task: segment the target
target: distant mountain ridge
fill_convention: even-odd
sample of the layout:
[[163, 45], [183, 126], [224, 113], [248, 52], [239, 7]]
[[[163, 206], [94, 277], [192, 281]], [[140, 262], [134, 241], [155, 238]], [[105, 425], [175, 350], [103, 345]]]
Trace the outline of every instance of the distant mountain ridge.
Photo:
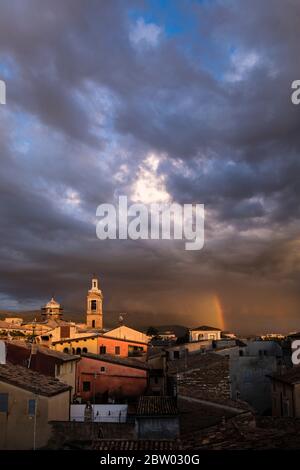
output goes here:
[[[158, 315], [153, 313], [143, 312], [129, 312], [123, 315], [124, 319], [124, 323], [130, 327], [139, 329], [145, 331], [151, 326], [156, 328], [160, 331], [165, 330], [170, 330], [174, 331], [175, 335], [179, 337], [184, 335], [188, 329], [187, 327], [176, 323], [166, 322], [166, 320], [169, 320], [169, 316]], [[30, 321], [35, 319], [40, 320], [41, 318], [41, 310], [21, 310], [17, 311], [5, 310], [0, 310], [0, 318], [2, 320], [6, 317], [21, 317], [26, 321]], [[120, 312], [112, 311], [106, 311], [104, 314], [104, 326], [108, 328], [116, 327], [119, 323]], [[63, 311], [63, 319], [74, 321], [78, 323], [85, 321], [85, 315], [77, 312], [73, 312]], [[158, 322], [160, 318], [161, 322]]]

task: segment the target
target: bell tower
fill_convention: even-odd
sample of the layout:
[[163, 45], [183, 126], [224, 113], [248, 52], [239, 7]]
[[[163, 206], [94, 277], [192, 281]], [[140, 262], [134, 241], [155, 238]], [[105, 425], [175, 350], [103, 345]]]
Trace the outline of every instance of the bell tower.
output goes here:
[[87, 297], [87, 308], [86, 323], [88, 328], [92, 328], [103, 329], [103, 320], [102, 307], [103, 295], [101, 290], [99, 289], [97, 276], [93, 275], [91, 288], [88, 292]]

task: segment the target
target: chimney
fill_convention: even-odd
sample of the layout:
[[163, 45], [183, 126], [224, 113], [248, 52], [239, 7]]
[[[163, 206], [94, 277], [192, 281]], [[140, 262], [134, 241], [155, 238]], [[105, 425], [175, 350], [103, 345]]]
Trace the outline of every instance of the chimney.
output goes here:
[[6, 364], [6, 345], [4, 341], [2, 339], [0, 342], [0, 364]]
[[28, 368], [32, 367], [31, 366], [31, 363], [33, 355], [36, 355], [38, 347], [38, 345], [34, 342], [32, 343], [31, 344], [31, 349], [30, 356], [28, 362]]

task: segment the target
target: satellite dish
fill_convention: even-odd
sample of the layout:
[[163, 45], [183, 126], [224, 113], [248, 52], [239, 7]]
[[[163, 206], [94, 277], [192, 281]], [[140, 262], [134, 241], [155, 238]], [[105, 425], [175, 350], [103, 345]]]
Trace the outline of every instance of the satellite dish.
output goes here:
[[0, 364], [6, 364], [6, 345], [4, 341], [2, 340], [0, 340]]

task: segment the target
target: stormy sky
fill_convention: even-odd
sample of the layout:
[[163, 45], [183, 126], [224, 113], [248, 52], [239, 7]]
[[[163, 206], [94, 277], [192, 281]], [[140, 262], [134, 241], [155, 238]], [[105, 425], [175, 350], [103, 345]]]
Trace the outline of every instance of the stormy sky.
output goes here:
[[[204, 323], [242, 332], [287, 331], [300, 330], [300, 239], [299, 235], [300, 155], [300, 107], [291, 103], [291, 83], [300, 77], [300, 0], [127, 0], [1, 0], [0, 5], [0, 79], [5, 81], [7, 90], [6, 105], [0, 105], [0, 261], [0, 309], [38, 309], [53, 294], [77, 319], [85, 310], [85, 298], [92, 272], [98, 273], [105, 298], [104, 310], [134, 313], [138, 322], [177, 323], [192, 326]], [[119, 195], [127, 195], [130, 201], [147, 203], [161, 200], [205, 204], [205, 246], [201, 251], [185, 251], [182, 241], [99, 241], [96, 236], [96, 207], [102, 203], [116, 203]]]

